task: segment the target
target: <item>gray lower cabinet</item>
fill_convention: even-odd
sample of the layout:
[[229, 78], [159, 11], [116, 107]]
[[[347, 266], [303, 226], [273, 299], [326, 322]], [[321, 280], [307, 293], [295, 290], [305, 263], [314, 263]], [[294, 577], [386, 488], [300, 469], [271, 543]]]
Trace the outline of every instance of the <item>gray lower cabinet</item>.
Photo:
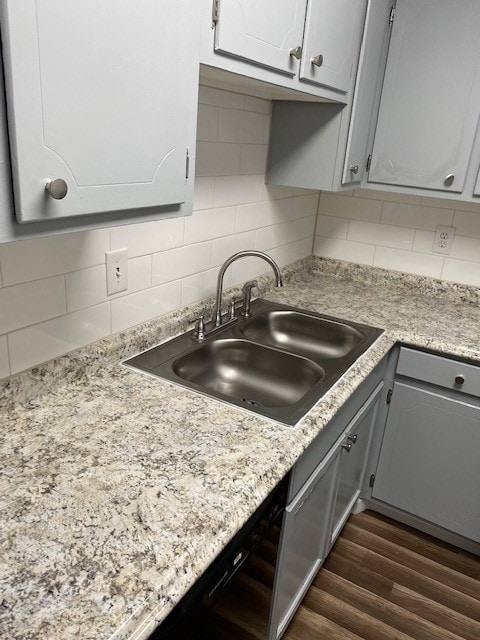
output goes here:
[[[368, 385], [357, 392], [297, 462], [291, 475], [289, 495], [283, 526], [276, 572], [268, 636], [268, 640], [276, 640], [281, 637], [329, 551], [333, 542], [351, 511], [361, 489], [369, 443], [383, 384], [381, 380], [384, 368], [380, 367], [364, 384]], [[337, 433], [335, 442], [324, 451], [328, 431]]]
[[316, 574], [324, 561], [328, 540], [329, 527], [339, 461], [339, 452], [337, 447], [319, 466], [311, 478], [297, 496], [287, 507], [284, 521], [275, 581], [270, 627], [269, 640], [275, 640], [282, 635]]
[[330, 539], [330, 548], [334, 543], [360, 495], [365, 469], [365, 465], [371, 437], [373, 425], [375, 421], [381, 392], [384, 386], [380, 384], [376, 391], [362, 408], [352, 421], [347, 429], [344, 441], [342, 442], [340, 456], [337, 489], [334, 505]]
[[372, 498], [474, 542], [480, 542], [480, 469], [479, 460], [480, 438], [480, 367], [405, 348], [401, 350], [391, 402], [377, 468]]

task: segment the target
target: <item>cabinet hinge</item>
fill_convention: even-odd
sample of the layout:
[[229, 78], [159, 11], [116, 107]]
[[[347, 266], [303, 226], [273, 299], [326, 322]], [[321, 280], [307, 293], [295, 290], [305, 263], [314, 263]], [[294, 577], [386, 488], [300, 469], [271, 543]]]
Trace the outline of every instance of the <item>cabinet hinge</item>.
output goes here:
[[371, 474], [369, 480], [369, 486], [371, 489], [374, 485], [375, 479], [376, 478], [375, 474]]
[[189, 179], [190, 158], [189, 155], [189, 150], [187, 147], [186, 152], [186, 166], [185, 175], [186, 179]]
[[392, 5], [389, 17], [389, 25], [390, 27], [393, 23], [395, 15], [396, 9], [396, 4], [395, 4], [393, 5]]
[[387, 393], [386, 400], [386, 404], [390, 404], [391, 402], [392, 397], [393, 393], [393, 389], [391, 388], [389, 388]]
[[212, 0], [212, 26], [214, 26], [218, 23], [219, 19], [220, 7], [220, 0]]
[[367, 173], [370, 170], [372, 158], [372, 155], [369, 155], [367, 159], [366, 168]]

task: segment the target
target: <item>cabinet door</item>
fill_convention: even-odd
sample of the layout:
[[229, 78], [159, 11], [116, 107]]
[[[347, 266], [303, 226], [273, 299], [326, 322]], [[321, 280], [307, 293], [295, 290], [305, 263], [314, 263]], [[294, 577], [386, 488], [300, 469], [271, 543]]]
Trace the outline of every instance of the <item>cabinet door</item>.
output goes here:
[[304, 44], [300, 75], [301, 79], [330, 87], [344, 93], [349, 92], [354, 68], [357, 62], [365, 15], [367, 0], [309, 0], [308, 4]]
[[[194, 151], [198, 65], [195, 48], [197, 24], [190, 17], [192, 9], [188, 0], [172, 3], [142, 0], [134, 4], [115, 0], [66, 0], [5, 0], [2, 5], [2, 30], [16, 213], [20, 223], [99, 212], [177, 204], [185, 201], [190, 187], [186, 175], [187, 147]], [[68, 190], [64, 199], [55, 199], [44, 189], [48, 180], [63, 180]]]
[[290, 51], [302, 45], [307, 0], [261, 0], [231, 0], [227, 2], [221, 1], [219, 16], [215, 31], [215, 51], [236, 57], [292, 75], [298, 72], [299, 63], [297, 58], [290, 55]]
[[480, 466], [478, 462], [480, 447], [480, 408], [466, 402], [451, 399], [432, 391], [428, 391], [403, 383], [396, 383], [394, 389], [373, 490], [372, 496], [411, 514], [480, 543]]
[[342, 180], [342, 184], [361, 183], [365, 176], [367, 159], [370, 152], [377, 118], [391, 32], [390, 18], [393, 0], [370, 0], [368, 8], [356, 79], [355, 89], [348, 134]]
[[324, 560], [328, 533], [330, 529], [332, 500], [336, 485], [337, 470], [339, 455], [331, 456], [319, 466], [311, 479], [293, 502], [287, 508], [284, 521], [276, 572], [273, 601], [271, 613], [269, 639], [275, 639], [281, 636]]
[[480, 3], [469, 0], [403, 0], [397, 4], [369, 176], [370, 182], [462, 192], [480, 111]]
[[332, 527], [331, 544], [333, 544], [350, 514], [355, 503], [360, 494], [372, 428], [375, 420], [380, 394], [383, 388], [382, 384], [349, 425], [342, 447], [340, 461], [338, 487], [335, 502]]

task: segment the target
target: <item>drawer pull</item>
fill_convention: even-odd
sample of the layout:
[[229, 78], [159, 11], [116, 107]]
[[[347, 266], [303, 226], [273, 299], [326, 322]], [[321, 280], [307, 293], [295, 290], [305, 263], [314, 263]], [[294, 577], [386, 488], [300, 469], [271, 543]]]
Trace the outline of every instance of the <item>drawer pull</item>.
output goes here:
[[465, 379], [463, 375], [460, 374], [455, 377], [455, 384], [459, 385], [463, 385], [465, 381]]

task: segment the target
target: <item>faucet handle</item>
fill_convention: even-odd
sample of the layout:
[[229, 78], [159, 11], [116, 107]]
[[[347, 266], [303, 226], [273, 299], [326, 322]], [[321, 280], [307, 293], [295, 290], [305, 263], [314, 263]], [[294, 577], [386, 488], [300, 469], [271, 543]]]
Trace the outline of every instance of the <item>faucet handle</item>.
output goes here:
[[204, 317], [205, 316], [201, 315], [197, 317], [189, 320], [188, 322], [191, 323], [195, 323], [194, 336], [199, 340], [203, 340], [205, 337], [205, 328]]
[[253, 288], [258, 286], [258, 281], [256, 280], [246, 281], [242, 288], [243, 296], [243, 313], [244, 317], [250, 317], [251, 297], [251, 293]]
[[236, 317], [235, 313], [238, 307], [237, 308], [238, 303], [242, 303], [242, 298], [237, 298], [233, 297], [230, 303], [229, 310], [229, 319], [233, 321]]

